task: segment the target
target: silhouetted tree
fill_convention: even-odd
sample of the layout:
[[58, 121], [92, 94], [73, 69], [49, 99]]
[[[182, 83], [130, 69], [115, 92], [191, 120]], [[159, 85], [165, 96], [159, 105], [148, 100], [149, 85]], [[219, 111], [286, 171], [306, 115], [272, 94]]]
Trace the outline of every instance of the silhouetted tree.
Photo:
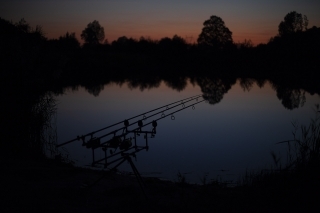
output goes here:
[[39, 39], [44, 39], [44, 34], [45, 34], [43, 30], [42, 26], [38, 25], [37, 24], [35, 29], [34, 29], [28, 24], [24, 18], [23, 17], [20, 21], [15, 24], [15, 25], [20, 32], [31, 35], [31, 37], [33, 37]]
[[124, 44], [130, 39], [125, 36], [122, 36], [117, 39], [117, 43], [122, 44]]
[[293, 11], [289, 13], [284, 17], [284, 21], [281, 21], [278, 27], [278, 31], [280, 36], [282, 36], [294, 33], [295, 32], [306, 30], [307, 30], [308, 24], [308, 20], [306, 15], [302, 16], [302, 14], [295, 12], [297, 11]]
[[186, 46], [187, 48], [187, 44], [185, 40], [186, 39], [184, 39], [181, 37], [177, 35], [174, 35], [172, 39], [172, 43], [174, 47], [175, 48], [181, 50], [185, 50]]
[[74, 32], [72, 33], [67, 32], [65, 35], [59, 37], [59, 43], [64, 47], [70, 49], [78, 49], [80, 46], [80, 44], [76, 37]]
[[132, 38], [127, 38], [126, 36], [122, 36], [117, 39], [117, 40], [112, 42], [112, 48], [113, 46], [116, 50], [127, 51], [135, 51], [138, 43], [138, 41]]
[[237, 44], [238, 48], [241, 49], [248, 49], [253, 48], [254, 45], [253, 44], [251, 40], [249, 39], [250, 40], [245, 39], [244, 41]]
[[142, 38], [141, 36], [138, 42], [140, 51], [147, 53], [150, 53], [154, 51], [156, 47], [157, 43], [157, 41], [154, 41], [149, 38], [146, 38], [142, 36]]
[[45, 33], [42, 26], [40, 25], [36, 25], [35, 31], [34, 29], [32, 33], [39, 35], [39, 36], [44, 38]]
[[105, 45], [109, 45], [109, 43], [108, 39], [105, 39], [103, 43]]
[[164, 51], [168, 53], [173, 54], [181, 53], [186, 50], [188, 45], [187, 44], [185, 40], [181, 37], [177, 35], [175, 35], [171, 38], [173, 39], [166, 37], [159, 40], [158, 45], [161, 51]]
[[23, 17], [20, 21], [15, 24], [15, 25], [18, 29], [19, 30], [25, 33], [29, 33], [31, 32], [31, 28], [29, 24], [28, 24], [24, 18]]
[[219, 17], [217, 16], [212, 16], [202, 24], [205, 26], [202, 29], [202, 31], [197, 40], [199, 45], [203, 45], [213, 47], [219, 49], [224, 49], [224, 48], [233, 44], [232, 33], [225, 25], [224, 21]]
[[168, 37], [163, 37], [165, 38], [161, 38], [159, 42], [158, 43], [158, 44], [161, 50], [162, 49], [169, 49], [171, 45], [171, 39]]
[[98, 21], [94, 20], [94, 21], [89, 23], [86, 28], [82, 31], [81, 37], [85, 42], [85, 43], [89, 44], [94, 45], [98, 44], [104, 40], [105, 36], [104, 32], [104, 28], [100, 25]]

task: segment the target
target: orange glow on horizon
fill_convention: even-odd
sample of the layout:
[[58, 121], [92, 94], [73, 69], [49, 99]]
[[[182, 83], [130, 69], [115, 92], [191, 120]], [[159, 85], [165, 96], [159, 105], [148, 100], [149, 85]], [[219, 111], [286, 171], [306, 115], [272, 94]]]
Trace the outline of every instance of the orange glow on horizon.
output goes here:
[[279, 23], [283, 20], [284, 16], [291, 11], [296, 11], [308, 17], [309, 21], [309, 29], [313, 26], [320, 26], [320, 15], [319, 10], [320, 2], [308, 0], [302, 2], [289, 3], [285, 1], [266, 0], [256, 1], [251, 0], [247, 1], [214, 1], [204, 0], [200, 2], [195, 0], [181, 1], [148, 1], [144, 0], [130, 1], [99, 1], [95, 2], [77, 1], [36, 1], [31, 3], [22, 1], [18, 4], [14, 1], [7, 1], [4, 3], [0, 3], [0, 9], [1, 19], [12, 20], [13, 24], [24, 18], [34, 29], [36, 25], [42, 25], [46, 37], [50, 39], [57, 39], [68, 32], [75, 32], [80, 43], [83, 43], [80, 36], [82, 31], [88, 23], [97, 19], [105, 31], [105, 38], [110, 43], [122, 36], [131, 37], [138, 40], [141, 36], [155, 40], [159, 40], [165, 37], [173, 38], [174, 34], [186, 39], [188, 43], [196, 43], [203, 26], [203, 22], [208, 19], [213, 15], [221, 17], [231, 32], [233, 32], [233, 40], [236, 44], [245, 40], [251, 40], [254, 45], [262, 43], [266, 43], [273, 37], [277, 35], [278, 27]]
[[[198, 37], [201, 31], [199, 33], [179, 32], [170, 31], [168, 32], [161, 31], [161, 33], [153, 32], [148, 33], [144, 32], [140, 34], [138, 32], [136, 33], [127, 34], [114, 32], [109, 33], [105, 31], [105, 41], [106, 39], [110, 45], [114, 41], [116, 41], [120, 37], [124, 36], [138, 40], [142, 37], [156, 41], [158, 41], [163, 38], [167, 37], [171, 38], [175, 35], [182, 37], [187, 43], [192, 44], [196, 44]], [[277, 31], [272, 32], [259, 35], [254, 33], [250, 34], [251, 33], [233, 33], [233, 39], [234, 43], [240, 43], [245, 40], [251, 40], [254, 46], [261, 44], [265, 44], [269, 41], [271, 37], [277, 36]], [[50, 39], [56, 39], [68, 32], [75, 32], [78, 40], [82, 45], [84, 43], [80, 36], [82, 31], [83, 30], [70, 31], [66, 31], [62, 34], [56, 31], [50, 32], [50, 30], [44, 29], [46, 34], [44, 35]]]
[[[139, 23], [133, 22], [132, 26], [128, 29], [126, 24], [120, 25], [106, 21], [98, 21], [103, 28], [104, 26], [105, 38], [110, 43], [116, 40], [120, 37], [124, 36], [138, 40], [142, 37], [156, 41], [166, 37], [172, 38], [174, 35], [178, 35], [187, 41], [187, 43], [196, 44], [198, 36], [201, 32], [203, 26], [203, 22], [190, 22], [190, 24], [185, 23], [178, 25], [172, 24], [167, 26], [166, 23], [161, 23], [156, 26], [150, 27], [144, 27], [145, 23]], [[233, 34], [232, 35], [234, 43], [239, 43], [245, 40], [251, 40], [254, 46], [267, 43], [271, 37], [277, 36], [277, 26], [269, 24], [266, 29], [260, 26], [243, 27], [236, 22], [230, 23], [226, 22], [226, 25]], [[45, 23], [41, 24], [46, 34], [45, 36], [51, 39], [56, 39], [68, 32], [75, 32], [77, 38], [82, 45], [83, 43], [81, 36], [82, 30], [86, 27], [88, 23], [77, 23], [76, 25], [69, 23], [56, 23], [49, 28], [45, 26]]]

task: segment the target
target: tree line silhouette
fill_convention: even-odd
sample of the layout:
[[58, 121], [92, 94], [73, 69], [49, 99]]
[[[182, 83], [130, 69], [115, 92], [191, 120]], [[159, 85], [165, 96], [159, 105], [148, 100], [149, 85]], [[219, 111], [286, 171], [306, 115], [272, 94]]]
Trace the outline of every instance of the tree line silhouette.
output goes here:
[[34, 29], [22, 18], [17, 24], [0, 18], [0, 34], [1, 58], [3, 66], [1, 78], [19, 79], [28, 80], [32, 82], [57, 82], [65, 84], [76, 82], [91, 81], [112, 76], [125, 78], [133, 75], [138, 76], [150, 75], [159, 76], [194, 75], [227, 77], [232, 76], [242, 77], [289, 79], [296, 78], [313, 79], [319, 68], [318, 53], [320, 49], [320, 28], [316, 27], [308, 28], [308, 18], [294, 11], [287, 14], [278, 27], [279, 34], [274, 37], [266, 44], [261, 44], [253, 46], [251, 40], [245, 40], [240, 43], [235, 43], [232, 38], [232, 33], [225, 25], [222, 19], [217, 16], [212, 16], [203, 23], [203, 28], [195, 44], [188, 43], [182, 37], [175, 35], [171, 38], [167, 37], [157, 40], [142, 37], [138, 39], [129, 38], [124, 35], [111, 43], [105, 40], [104, 29], [96, 20], [88, 24], [82, 32], [81, 37], [85, 42], [82, 46], [74, 34], [68, 32], [57, 39], [47, 39], [42, 27], [38, 26]]

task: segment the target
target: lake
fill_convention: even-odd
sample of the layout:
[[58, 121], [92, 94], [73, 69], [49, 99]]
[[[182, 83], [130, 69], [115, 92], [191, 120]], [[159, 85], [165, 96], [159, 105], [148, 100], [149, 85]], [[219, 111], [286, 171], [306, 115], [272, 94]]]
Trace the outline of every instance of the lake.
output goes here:
[[[292, 90], [275, 85], [268, 81], [257, 81], [250, 79], [237, 79], [233, 81], [210, 80], [206, 79], [197, 81], [186, 79], [180, 84], [174, 84], [160, 79], [153, 85], [139, 83], [135, 85], [131, 82], [111, 83], [92, 88], [79, 87], [65, 89], [64, 94], [56, 96], [58, 106], [56, 122], [58, 138], [57, 143], [59, 144], [91, 132], [176, 101], [197, 95], [203, 95], [208, 101], [199, 103], [192, 107], [186, 108], [174, 114], [174, 120], [169, 116], [158, 121], [156, 137], [148, 139], [149, 145], [148, 151], [144, 150], [136, 154], [137, 158], [134, 163], [142, 176], [151, 176], [174, 181], [178, 180], [178, 171], [185, 176], [188, 183], [201, 183], [201, 179], [235, 182], [247, 171], [256, 171], [275, 168], [274, 162], [271, 155], [272, 151], [281, 158], [282, 164], [286, 163], [287, 144], [275, 144], [281, 141], [293, 139], [292, 131], [294, 130], [292, 122], [306, 125], [315, 114], [315, 104], [320, 103], [320, 98], [318, 94], [310, 94], [303, 90]], [[59, 148], [59, 151], [75, 162], [75, 166], [89, 166], [92, 161], [92, 151], [81, 145], [82, 141], [76, 141]], [[124, 172], [131, 172], [131, 166], [126, 162], [117, 168]], [[96, 150], [95, 158], [103, 158], [105, 153]], [[161, 117], [160, 114], [146, 121]], [[144, 129], [150, 131], [150, 126]], [[144, 140], [141, 135], [139, 140]]]

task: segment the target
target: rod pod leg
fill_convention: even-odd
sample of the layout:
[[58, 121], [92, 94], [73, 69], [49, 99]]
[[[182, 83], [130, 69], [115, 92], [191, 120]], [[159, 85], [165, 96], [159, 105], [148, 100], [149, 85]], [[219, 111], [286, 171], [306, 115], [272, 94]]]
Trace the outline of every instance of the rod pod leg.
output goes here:
[[128, 155], [127, 154], [126, 159], [129, 162], [132, 169], [137, 179], [141, 189], [146, 199], [148, 200], [148, 198], [145, 192], [144, 188], [145, 184], [140, 174], [132, 161], [131, 157]]

